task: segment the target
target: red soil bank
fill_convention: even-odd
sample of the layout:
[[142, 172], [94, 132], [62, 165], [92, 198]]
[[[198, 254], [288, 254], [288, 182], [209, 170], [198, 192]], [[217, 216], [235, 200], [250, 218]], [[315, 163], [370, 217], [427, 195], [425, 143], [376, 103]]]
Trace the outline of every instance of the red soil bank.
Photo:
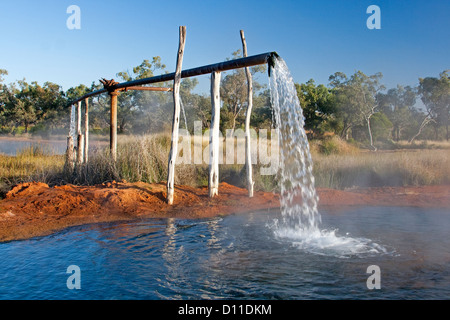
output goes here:
[[[255, 192], [254, 198], [248, 198], [246, 190], [224, 183], [220, 184], [219, 195], [211, 200], [208, 196], [208, 189], [183, 186], [176, 186], [174, 205], [170, 206], [165, 203], [166, 189], [165, 184], [130, 183], [114, 182], [95, 186], [80, 186], [68, 185], [51, 187], [43, 183], [25, 183], [15, 186], [0, 203], [0, 241], [16, 240], [45, 235], [76, 225], [91, 223], [149, 218], [205, 218], [223, 215], [279, 208], [279, 195], [265, 192]], [[423, 187], [399, 187], [355, 189], [348, 191], [325, 189], [318, 189], [320, 199], [319, 206], [337, 210], [350, 206], [412, 206], [450, 208], [450, 186], [425, 186]]]

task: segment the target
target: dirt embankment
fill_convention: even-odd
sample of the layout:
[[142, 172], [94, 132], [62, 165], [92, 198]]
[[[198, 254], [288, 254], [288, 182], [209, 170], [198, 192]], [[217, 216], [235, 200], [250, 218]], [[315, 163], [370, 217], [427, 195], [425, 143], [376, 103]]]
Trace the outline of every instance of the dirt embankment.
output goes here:
[[[256, 192], [254, 198], [248, 198], [246, 190], [224, 183], [220, 184], [219, 195], [211, 200], [208, 196], [208, 189], [183, 186], [176, 186], [174, 205], [170, 206], [165, 203], [166, 189], [165, 184], [129, 183], [118, 183], [114, 182], [90, 187], [69, 185], [50, 187], [43, 183], [26, 183], [15, 186], [0, 203], [0, 242], [46, 235], [72, 226], [90, 223], [139, 219], [144, 218], [205, 218], [222, 215], [279, 208], [279, 195], [272, 193]], [[347, 191], [324, 189], [318, 189], [321, 207], [340, 208], [351, 206], [413, 206], [450, 208], [450, 186], [428, 186], [421, 187], [370, 188]]]

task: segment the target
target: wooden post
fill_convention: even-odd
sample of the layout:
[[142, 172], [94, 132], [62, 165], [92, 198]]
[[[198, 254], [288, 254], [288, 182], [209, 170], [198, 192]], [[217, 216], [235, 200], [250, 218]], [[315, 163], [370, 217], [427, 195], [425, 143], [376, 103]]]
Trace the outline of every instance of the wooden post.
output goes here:
[[76, 133], [78, 136], [81, 132], [81, 101], [78, 101], [77, 106], [77, 120]]
[[81, 122], [82, 117], [81, 112], [81, 101], [78, 101], [77, 108], [77, 126], [76, 130], [77, 138], [77, 152], [76, 156], [77, 160], [77, 165], [81, 164], [83, 159], [84, 149], [83, 136], [81, 132]]
[[208, 183], [209, 189], [209, 197], [213, 197], [218, 194], [219, 182], [219, 134], [220, 112], [220, 84], [221, 72], [212, 72], [211, 77], [211, 94], [212, 114], [210, 132], [210, 141], [209, 146], [210, 150], [209, 171], [209, 179]]
[[65, 167], [64, 165], [65, 170], [64, 171], [68, 173], [72, 174], [74, 169], [74, 143], [73, 138], [70, 134], [67, 138], [67, 147], [65, 157]]
[[[252, 110], [253, 100], [253, 91], [252, 76], [249, 67], [245, 67], [246, 74], [248, 87], [248, 104], [246, 112], [245, 125], [245, 161], [247, 176], [247, 185], [248, 189], [249, 197], [253, 197], [253, 188], [254, 184], [252, 174], [251, 146], [250, 125], [250, 119]], [[243, 56], [247, 58], [247, 47], [243, 29], [240, 32], [243, 48]]]
[[84, 146], [84, 135], [82, 134], [78, 134], [77, 145], [77, 157], [76, 162], [78, 166], [82, 164], [83, 162], [84, 151], [83, 153]]
[[88, 109], [89, 107], [88, 102], [89, 98], [85, 98], [85, 124], [84, 143], [84, 163], [87, 163], [88, 161], [89, 139], [89, 113]]
[[116, 161], [117, 159], [117, 101], [118, 91], [110, 91], [109, 94], [111, 99], [110, 104], [110, 153], [113, 160]]
[[181, 76], [182, 63], [183, 59], [186, 35], [186, 26], [180, 26], [179, 31], [179, 45], [177, 58], [176, 69], [174, 79], [173, 92], [174, 110], [172, 128], [172, 133], [171, 148], [169, 156], [168, 170], [167, 187], [167, 202], [169, 205], [173, 204], [174, 191], [175, 164], [178, 151], [178, 136], [179, 130], [180, 108], [179, 92], [180, 88]]

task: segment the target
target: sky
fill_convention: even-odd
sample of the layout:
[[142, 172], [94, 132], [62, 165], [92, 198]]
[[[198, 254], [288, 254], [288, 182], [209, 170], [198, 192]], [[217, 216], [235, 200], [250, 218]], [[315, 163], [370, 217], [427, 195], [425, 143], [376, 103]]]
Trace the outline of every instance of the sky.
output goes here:
[[[175, 70], [179, 26], [184, 25], [187, 31], [183, 70], [223, 61], [242, 46], [239, 31], [244, 29], [249, 55], [276, 51], [287, 63], [295, 82], [303, 83], [312, 78], [317, 83], [328, 84], [328, 76], [339, 71], [350, 75], [359, 70], [368, 75], [381, 71], [383, 75], [382, 81], [388, 89], [398, 84], [416, 86], [419, 77], [438, 76], [440, 72], [450, 68], [450, 1], [446, 0], [308, 0], [285, 0], [171, 1], [120, 1], [68, 0], [10, 1], [0, 0], [1, 41], [0, 68], [7, 70], [6, 83], [24, 79], [41, 83], [48, 81], [61, 85], [64, 90], [82, 83], [88, 86], [99, 78], [118, 79], [117, 72], [130, 70], [145, 60], [159, 55], [170, 73]], [[381, 29], [369, 29], [366, 23], [371, 14], [366, 12], [369, 5], [377, 5], [380, 9]], [[69, 29], [66, 22], [71, 15], [66, 8], [76, 4], [80, 9], [80, 29]], [[198, 91], [207, 90], [207, 77], [202, 77]]]

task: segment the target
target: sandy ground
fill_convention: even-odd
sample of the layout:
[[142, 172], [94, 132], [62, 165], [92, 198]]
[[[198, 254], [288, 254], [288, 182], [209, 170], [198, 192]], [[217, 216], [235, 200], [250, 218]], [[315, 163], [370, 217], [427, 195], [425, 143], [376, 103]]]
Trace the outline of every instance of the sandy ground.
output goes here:
[[[90, 187], [69, 185], [50, 187], [43, 183], [26, 183], [15, 186], [0, 203], [0, 242], [23, 239], [50, 234], [68, 227], [91, 223], [149, 218], [202, 218], [279, 208], [279, 195], [272, 193], [256, 192], [254, 198], [248, 198], [246, 190], [224, 183], [220, 185], [219, 196], [212, 199], [208, 198], [208, 189], [183, 186], [176, 186], [174, 205], [170, 206], [165, 203], [166, 188], [164, 183], [157, 184], [114, 182]], [[341, 210], [350, 206], [405, 206], [450, 208], [450, 186], [427, 186], [425, 187], [404, 187], [370, 188], [347, 190], [318, 189], [320, 201], [319, 206], [331, 210]]]

